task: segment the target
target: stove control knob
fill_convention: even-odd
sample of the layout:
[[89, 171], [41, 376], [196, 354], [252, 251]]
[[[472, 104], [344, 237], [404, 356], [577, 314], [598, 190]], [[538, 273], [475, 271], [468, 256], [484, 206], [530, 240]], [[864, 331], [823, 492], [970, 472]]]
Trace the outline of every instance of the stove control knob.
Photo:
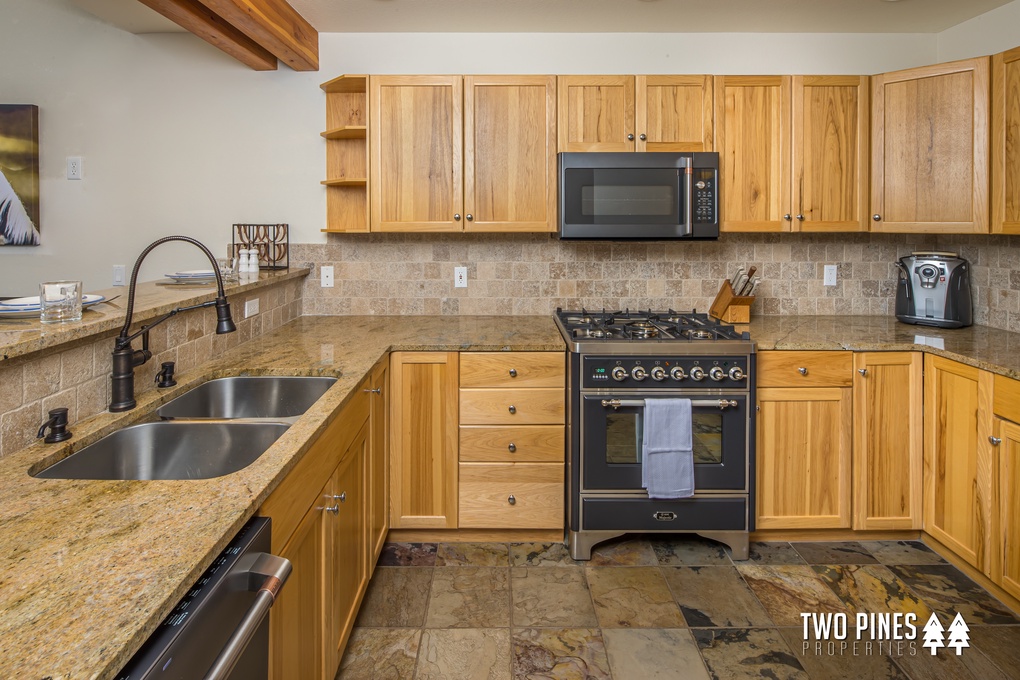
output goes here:
[[677, 381], [681, 381], [687, 377], [682, 367], [680, 366], [674, 366], [670, 372], [670, 376], [673, 380]]
[[635, 366], [631, 372], [631, 376], [634, 380], [638, 381], [642, 381], [646, 378], [648, 374], [646, 370], [641, 366]]
[[657, 381], [662, 381], [667, 377], [666, 370], [661, 366], [654, 366], [650, 371], [651, 378]]
[[729, 369], [729, 376], [731, 380], [738, 381], [743, 380], [746, 376], [743, 370], [740, 366], [735, 366]]
[[699, 381], [703, 380], [705, 377], [705, 373], [704, 369], [700, 366], [695, 366], [690, 369], [690, 377], [692, 380]]
[[709, 373], [710, 378], [715, 381], [722, 381], [726, 376], [724, 370], [719, 366], [714, 366], [710, 368]]
[[627, 378], [628, 374], [625, 368], [621, 366], [616, 366], [612, 369], [611, 374], [614, 380], [619, 381], [623, 381]]

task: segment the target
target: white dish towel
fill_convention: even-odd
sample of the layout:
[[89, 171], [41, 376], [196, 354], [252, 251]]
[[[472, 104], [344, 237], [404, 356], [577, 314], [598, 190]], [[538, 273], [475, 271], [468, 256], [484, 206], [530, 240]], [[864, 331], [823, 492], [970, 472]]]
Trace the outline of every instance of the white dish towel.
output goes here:
[[642, 484], [646, 489], [650, 498], [674, 499], [694, 496], [694, 469], [692, 435], [692, 407], [690, 399], [645, 399], [642, 453]]

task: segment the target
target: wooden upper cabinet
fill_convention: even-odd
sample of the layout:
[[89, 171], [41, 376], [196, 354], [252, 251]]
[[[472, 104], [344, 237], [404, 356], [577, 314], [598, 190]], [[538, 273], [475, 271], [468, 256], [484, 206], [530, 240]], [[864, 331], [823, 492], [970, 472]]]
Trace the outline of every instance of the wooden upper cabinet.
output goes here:
[[867, 231], [870, 218], [868, 212], [869, 78], [865, 76], [795, 76], [792, 83], [793, 99], [792, 143], [793, 167], [792, 201], [789, 212], [793, 213], [793, 231]]
[[989, 139], [989, 57], [982, 57], [873, 76], [872, 153], [871, 230], [877, 232], [988, 233]]
[[558, 76], [558, 151], [563, 152], [615, 152], [635, 150], [634, 114], [634, 76]]
[[716, 76], [715, 81], [715, 150], [719, 153], [721, 194], [721, 231], [790, 231], [791, 221], [784, 218], [790, 211], [790, 124], [791, 78], [787, 76]]
[[557, 230], [556, 76], [464, 76], [464, 231], [551, 232]]
[[992, 56], [992, 153], [991, 188], [992, 218], [991, 231], [997, 233], [1020, 234], [1020, 47]]
[[463, 227], [463, 158], [463, 81], [461, 76], [373, 76], [370, 80], [370, 143], [371, 231], [461, 231]]

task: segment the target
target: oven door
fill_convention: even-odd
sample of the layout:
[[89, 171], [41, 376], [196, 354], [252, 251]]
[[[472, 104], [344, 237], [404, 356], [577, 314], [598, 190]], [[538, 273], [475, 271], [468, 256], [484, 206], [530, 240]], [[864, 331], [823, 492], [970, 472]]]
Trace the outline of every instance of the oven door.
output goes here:
[[[580, 457], [581, 491], [633, 491], [642, 489], [641, 470], [643, 427], [643, 406], [623, 405], [616, 408], [606, 402], [610, 400], [641, 401], [647, 395], [617, 394], [582, 395]], [[748, 397], [746, 393], [715, 395], [683, 393], [658, 393], [657, 397], [692, 398], [692, 435], [696, 491], [746, 491], [748, 439]], [[714, 405], [721, 399], [735, 401], [737, 405], [724, 408]], [[712, 401], [712, 406], [697, 404]]]

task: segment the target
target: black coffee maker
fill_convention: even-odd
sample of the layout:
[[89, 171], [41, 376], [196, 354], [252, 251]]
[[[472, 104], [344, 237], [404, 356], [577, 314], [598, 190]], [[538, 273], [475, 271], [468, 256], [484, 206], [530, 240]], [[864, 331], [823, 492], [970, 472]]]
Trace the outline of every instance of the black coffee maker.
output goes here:
[[951, 328], [965, 327], [973, 324], [971, 281], [971, 270], [969, 262], [955, 253], [939, 252], [914, 252], [909, 256], [900, 258], [897, 264], [899, 275], [897, 286], [895, 311], [897, 319], [905, 323]]

